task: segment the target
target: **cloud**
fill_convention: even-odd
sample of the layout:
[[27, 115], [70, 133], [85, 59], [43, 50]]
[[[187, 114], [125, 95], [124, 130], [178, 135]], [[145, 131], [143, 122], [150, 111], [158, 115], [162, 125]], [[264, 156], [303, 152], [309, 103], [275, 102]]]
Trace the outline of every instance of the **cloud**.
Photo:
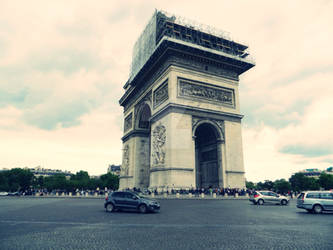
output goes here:
[[[57, 49], [53, 51], [45, 50], [47, 51], [40, 51], [38, 55], [30, 55], [29, 61], [33, 69], [41, 72], [58, 71], [62, 72], [65, 74], [70, 74], [80, 70], [88, 70], [95, 69], [100, 67], [98, 58], [94, 56], [89, 52], [76, 50], [76, 49], [63, 48], [61, 49]], [[113, 65], [109, 65], [110, 68]]]
[[308, 157], [312, 157], [325, 156], [333, 154], [333, 148], [324, 146], [319, 146], [321, 147], [316, 146], [308, 147], [310, 146], [296, 145], [287, 145], [289, 146], [285, 146], [282, 148], [280, 150], [281, 153], [290, 154], [302, 155]]
[[244, 115], [243, 124], [245, 166], [248, 179], [256, 180], [286, 178], [294, 171], [308, 167], [324, 167], [332, 163], [332, 135], [331, 131], [332, 117], [331, 113], [333, 90], [333, 51], [329, 49], [333, 38], [332, 21], [333, 1], [288, 1], [270, 2], [263, 0], [235, 2], [214, 0], [208, 4], [201, 1], [148, 1], [130, 0], [100, 1], [96, 4], [90, 1], [57, 1], [48, 1], [21, 2], [19, 6], [15, 1], [5, 1], [0, 8], [0, 148], [6, 157], [1, 157], [0, 164], [10, 167], [16, 165], [43, 165], [47, 167], [105, 171], [106, 162], [121, 162], [122, 110], [117, 102], [123, 93], [122, 85], [128, 80], [133, 45], [156, 8], [165, 10], [229, 32], [234, 40], [246, 41], [256, 61], [256, 66], [240, 78], [240, 96], [241, 110]]

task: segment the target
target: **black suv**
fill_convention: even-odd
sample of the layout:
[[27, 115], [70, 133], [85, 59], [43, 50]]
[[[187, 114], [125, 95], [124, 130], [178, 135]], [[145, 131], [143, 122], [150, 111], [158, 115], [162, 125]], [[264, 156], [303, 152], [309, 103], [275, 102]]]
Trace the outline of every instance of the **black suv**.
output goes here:
[[133, 209], [137, 210], [142, 213], [146, 213], [148, 211], [159, 211], [160, 207], [160, 203], [157, 201], [141, 195], [140, 194], [128, 191], [116, 191], [106, 196], [104, 206], [106, 210], [106, 212], [112, 212], [116, 210], [123, 209]]

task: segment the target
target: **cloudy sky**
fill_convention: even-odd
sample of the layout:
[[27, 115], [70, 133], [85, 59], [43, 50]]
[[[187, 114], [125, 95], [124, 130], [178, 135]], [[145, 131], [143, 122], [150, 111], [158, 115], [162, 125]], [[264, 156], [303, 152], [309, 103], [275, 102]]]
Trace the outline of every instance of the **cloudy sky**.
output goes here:
[[274, 180], [278, 178], [289, 178], [292, 173], [307, 168], [325, 169], [333, 165], [333, 27], [333, 1], [328, 0], [270, 1], [265, 0], [231, 1], [181, 1], [177, 0], [159, 1], [117, 0], [73, 1], [66, 0], [50, 1], [28, 1], [0, 0], [0, 168], [27, 167], [39, 167], [68, 170], [74, 173], [82, 169], [88, 171], [91, 176], [105, 173], [109, 164], [121, 164], [122, 109], [117, 102], [123, 93], [122, 87], [128, 78], [133, 45], [154, 12], [155, 8], [186, 17], [201, 23], [207, 24], [229, 32], [233, 39], [247, 43], [256, 62], [256, 66], [241, 76], [240, 89], [241, 112], [245, 115], [243, 122], [243, 136], [244, 158], [247, 179], [251, 181]]

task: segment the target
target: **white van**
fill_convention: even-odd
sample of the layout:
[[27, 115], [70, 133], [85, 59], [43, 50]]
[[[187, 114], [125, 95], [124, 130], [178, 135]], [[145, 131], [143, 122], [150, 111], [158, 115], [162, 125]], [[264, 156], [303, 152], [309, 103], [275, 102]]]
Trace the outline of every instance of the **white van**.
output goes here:
[[309, 212], [313, 212], [317, 214], [321, 213], [324, 211], [333, 211], [333, 192], [331, 191], [305, 191], [300, 194], [297, 199], [297, 208], [305, 209]]

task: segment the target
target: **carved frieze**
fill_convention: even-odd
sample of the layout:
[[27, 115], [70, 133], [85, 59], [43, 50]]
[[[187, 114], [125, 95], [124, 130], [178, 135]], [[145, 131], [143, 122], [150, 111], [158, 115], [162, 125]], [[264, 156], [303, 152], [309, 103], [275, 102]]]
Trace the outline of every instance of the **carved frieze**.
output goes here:
[[166, 81], [154, 91], [153, 96], [154, 108], [158, 107], [158, 106], [164, 102], [169, 98], [168, 91], [168, 82]]
[[164, 166], [165, 160], [165, 152], [166, 132], [166, 128], [162, 125], [160, 124], [156, 126], [152, 132], [152, 144], [153, 148], [152, 153], [152, 157], [153, 165], [156, 166]]
[[226, 105], [230, 107], [235, 107], [234, 98], [234, 89], [223, 88], [218, 86], [211, 87], [213, 86], [200, 84], [194, 81], [189, 80], [180, 78], [178, 80], [178, 96], [187, 98], [205, 100], [203, 101], [213, 102], [220, 105]]
[[126, 145], [125, 146], [123, 150], [123, 162], [121, 166], [121, 175], [124, 176], [128, 176], [129, 170], [129, 159], [130, 153], [129, 146], [128, 144]]
[[132, 128], [132, 119], [133, 121], [132, 117], [132, 113], [131, 113], [125, 118], [124, 123], [124, 132], [126, 132]]

